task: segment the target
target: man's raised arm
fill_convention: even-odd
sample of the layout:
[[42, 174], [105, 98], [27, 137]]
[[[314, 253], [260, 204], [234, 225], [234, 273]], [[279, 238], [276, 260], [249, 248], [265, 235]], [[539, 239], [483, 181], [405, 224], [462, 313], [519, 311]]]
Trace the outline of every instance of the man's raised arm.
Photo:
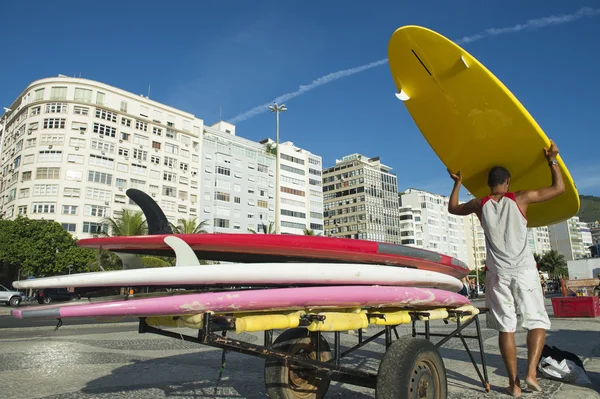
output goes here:
[[448, 172], [455, 183], [449, 199], [448, 212], [451, 214], [463, 216], [478, 212], [480, 202], [476, 198], [470, 201], [465, 203], [459, 204], [458, 199], [459, 195], [459, 191], [462, 181], [462, 177], [460, 171], [456, 174], [455, 174], [448, 170]]
[[565, 186], [562, 174], [559, 167], [556, 157], [559, 152], [557, 147], [551, 139], [551, 144], [549, 149], [544, 149], [544, 154], [548, 162], [551, 172], [552, 178], [552, 182], [551, 186], [533, 190], [526, 190], [516, 193], [519, 202], [523, 202], [526, 204], [544, 202], [552, 199], [565, 192]]

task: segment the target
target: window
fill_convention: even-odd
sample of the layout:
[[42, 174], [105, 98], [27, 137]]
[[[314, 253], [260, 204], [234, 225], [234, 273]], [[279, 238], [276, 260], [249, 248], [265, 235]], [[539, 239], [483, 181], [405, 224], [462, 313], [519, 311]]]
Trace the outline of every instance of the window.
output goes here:
[[101, 105], [105, 104], [104, 103], [105, 94], [101, 92], [97, 92], [96, 99], [96, 104]]
[[35, 106], [37, 107], [32, 107], [30, 110], [30, 116], [40, 115], [39, 114], [41, 113], [41, 107], [39, 106]]
[[67, 104], [65, 103], [48, 103], [45, 108], [45, 112], [48, 113], [67, 113]]
[[176, 182], [176, 174], [171, 172], [166, 172], [166, 170], [163, 174], [163, 180], [171, 182]]
[[135, 128], [139, 130], [146, 131], [147, 131], [147, 122], [141, 121], [136, 119]]
[[30, 164], [34, 163], [34, 154], [27, 154], [29, 155], [25, 155], [23, 159], [23, 164]]
[[214, 227], [225, 228], [229, 228], [229, 220], [227, 219], [214, 218]]
[[39, 101], [44, 99], [44, 88], [39, 89], [35, 90], [34, 95], [34, 101]]
[[88, 181], [98, 183], [110, 185], [112, 184], [112, 174], [108, 174], [103, 172], [99, 172], [90, 170], [88, 173]]
[[178, 154], [179, 151], [177, 150], [179, 149], [177, 145], [172, 144], [168, 143], [165, 143], [165, 152], [173, 154]]
[[22, 172], [22, 181], [27, 181], [31, 180], [32, 176], [32, 172], [30, 171], [26, 171], [28, 172]]
[[156, 165], [160, 165], [160, 157], [156, 156], [151, 156], [151, 163]]
[[76, 232], [76, 224], [72, 223], [61, 223], [62, 228], [67, 231], [70, 232]]
[[85, 102], [90, 103], [92, 98], [92, 90], [79, 88], [76, 88], [75, 91], [74, 100], [78, 102]]
[[176, 135], [177, 135], [176, 131], [167, 128], [166, 131], [166, 137], [172, 139], [176, 139]]
[[153, 149], [157, 149], [160, 150], [161, 148], [161, 143], [153, 141], [152, 142], [152, 147]]
[[90, 154], [89, 157], [88, 164], [91, 165], [104, 167], [112, 169], [114, 168], [114, 159], [112, 158]]
[[69, 142], [69, 146], [74, 147], [85, 147], [86, 143], [86, 141], [85, 139], [77, 138], [70, 138]]
[[27, 140], [25, 144], [25, 148], [29, 148], [37, 146], [36, 145], [36, 138], [27, 139]]
[[51, 202], [38, 202], [32, 204], [32, 213], [35, 214], [42, 214], [55, 213], [55, 208], [56, 204]]
[[74, 106], [73, 112], [77, 115], [88, 115], [89, 113], [89, 108], [80, 106]]
[[133, 152], [133, 158], [143, 161], [146, 161], [148, 152], [147, 151], [143, 151], [138, 149], [134, 149]]
[[163, 186], [162, 196], [163, 195], [172, 197], [176, 197], [176, 188], [168, 186]]
[[214, 195], [214, 199], [217, 200], [221, 201], [230, 202], [230, 194], [228, 193], [217, 191], [216, 191]]
[[216, 166], [215, 169], [216, 173], [228, 176], [232, 175], [231, 174], [230, 169], [225, 167], [220, 166]]
[[24, 206], [19, 206], [18, 209], [18, 215], [26, 215], [27, 213], [27, 207], [26, 205]]
[[94, 125], [93, 132], [102, 135], [113, 138], [116, 137], [116, 128], [107, 125], [96, 123], [94, 123]]
[[131, 122], [132, 120], [128, 118], [122, 117], [121, 120], [121, 125], [128, 126], [126, 127], [131, 127]]
[[63, 196], [66, 197], [72, 197], [79, 198], [80, 196], [80, 188], [65, 187], [63, 191]]
[[106, 120], [112, 122], [117, 122], [117, 114], [114, 113], [100, 108], [96, 108], [95, 117], [97, 118]]
[[43, 122], [43, 128], [46, 129], [64, 129], [65, 127], [65, 123], [66, 119], [62, 118], [45, 118]]
[[62, 161], [62, 151], [46, 150], [44, 151], [40, 151], [38, 157], [38, 162], [58, 162]]
[[268, 206], [268, 202], [263, 200], [258, 200], [257, 203], [258, 207], [265, 208], [269, 207]]
[[67, 170], [66, 173], [65, 180], [70, 181], [82, 181], [83, 177], [83, 172], [79, 170], [76, 171], [72, 170]]
[[88, 199], [98, 200], [103, 201], [110, 201], [111, 197], [111, 190], [107, 190], [89, 187], [87, 188], [86, 189], [86, 194], [85, 198]]
[[97, 140], [92, 140], [91, 143], [91, 149], [98, 150], [106, 152], [114, 153], [115, 151], [115, 145], [112, 143], [105, 142]]
[[131, 173], [146, 176], [147, 174], [147, 168], [145, 165], [135, 164], [132, 163], [131, 166]]
[[153, 127], [153, 132], [152, 130], [153, 134], [154, 134], [158, 136], [162, 136], [162, 129], [157, 127]]
[[129, 156], [129, 150], [125, 148], [121, 147], [120, 147], [118, 151], [118, 154], [122, 156], [127, 157]]
[[67, 87], [52, 87], [51, 90], [50, 99], [53, 100], [66, 100], [67, 92]]
[[103, 233], [108, 233], [109, 226], [105, 223], [85, 222], [83, 224], [83, 231], [84, 233], [97, 234], [102, 232]]
[[127, 180], [125, 179], [117, 178], [116, 181], [116, 187], [122, 188], [126, 188], [127, 184]]
[[188, 169], [188, 164], [184, 163], [180, 163], [180, 170], [185, 171], [189, 170]]
[[177, 164], [177, 160], [174, 158], [169, 157], [165, 157], [164, 160], [164, 165], [170, 167], [175, 167]]
[[62, 214], [71, 215], [77, 215], [78, 210], [78, 206], [72, 205], [63, 205], [62, 210]]
[[134, 144], [138, 144], [140, 145], [147, 146], [149, 145], [149, 141], [148, 137], [142, 136], [143, 135], [134, 134], [133, 141]]
[[[58, 167], [41, 167], [36, 169], [36, 179], [59, 179], [60, 177], [60, 168]], [[23, 179], [25, 176], [25, 171], [23, 174]]]
[[19, 190], [19, 194], [18, 198], [20, 199], [25, 198], [29, 198], [30, 196], [30, 188], [24, 188], [26, 189], [21, 189]]
[[120, 111], [123, 112], [127, 112], [127, 102], [125, 101], [121, 101]]
[[56, 196], [58, 195], [58, 191], [59, 185], [57, 184], [35, 184], [34, 187], [33, 192], [33, 196]]
[[84, 214], [85, 216], [106, 217], [110, 216], [110, 209], [109, 207], [94, 205], [87, 205], [87, 203], [84, 207]]

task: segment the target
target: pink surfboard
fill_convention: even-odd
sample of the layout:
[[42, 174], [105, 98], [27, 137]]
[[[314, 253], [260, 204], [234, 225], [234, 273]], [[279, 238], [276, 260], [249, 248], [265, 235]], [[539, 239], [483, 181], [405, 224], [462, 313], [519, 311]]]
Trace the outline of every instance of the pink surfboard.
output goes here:
[[216, 312], [267, 311], [309, 308], [389, 307], [410, 308], [455, 307], [470, 304], [469, 300], [462, 295], [444, 290], [423, 288], [380, 286], [326, 286], [322, 287], [308, 287], [212, 292], [116, 301], [83, 304], [55, 307], [42, 306], [11, 310], [14, 318], [56, 318], [133, 316], [138, 317], [191, 314], [202, 313], [208, 311]]

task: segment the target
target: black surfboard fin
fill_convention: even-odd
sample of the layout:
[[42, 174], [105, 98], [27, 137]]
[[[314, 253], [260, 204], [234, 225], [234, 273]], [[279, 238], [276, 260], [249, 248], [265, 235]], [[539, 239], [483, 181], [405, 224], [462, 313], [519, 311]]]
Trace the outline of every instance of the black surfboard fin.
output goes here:
[[171, 227], [164, 213], [160, 207], [155, 201], [154, 199], [144, 192], [137, 189], [130, 188], [126, 191], [126, 195], [140, 207], [146, 219], [148, 227], [148, 235], [173, 234]]

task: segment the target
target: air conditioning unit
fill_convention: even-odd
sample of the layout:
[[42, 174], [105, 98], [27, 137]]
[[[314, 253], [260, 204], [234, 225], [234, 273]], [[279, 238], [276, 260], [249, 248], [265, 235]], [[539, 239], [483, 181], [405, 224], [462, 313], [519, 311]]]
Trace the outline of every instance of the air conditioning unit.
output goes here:
[[109, 202], [107, 201], [105, 201], [105, 205], [109, 205]]
[[51, 149], [53, 148], [53, 145], [49, 145], [48, 148]]
[[123, 142], [122, 138], [120, 141], [119, 139], [119, 143], [123, 143]]
[[75, 150], [78, 151], [79, 149], [79, 147], [75, 147]]

